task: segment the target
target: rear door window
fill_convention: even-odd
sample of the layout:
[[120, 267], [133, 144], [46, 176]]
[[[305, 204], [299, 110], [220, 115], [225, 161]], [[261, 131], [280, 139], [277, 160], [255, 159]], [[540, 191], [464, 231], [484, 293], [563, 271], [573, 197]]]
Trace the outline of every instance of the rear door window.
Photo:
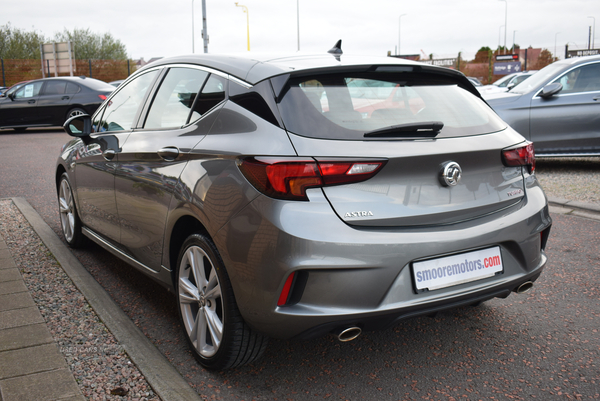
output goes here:
[[178, 68], [171, 68], [168, 72], [155, 96], [144, 125], [144, 128], [152, 129], [159, 128], [172, 128], [184, 126], [189, 121], [190, 115], [198, 93], [202, 88], [209, 74], [208, 72], [202, 70], [190, 68]]
[[311, 77], [291, 79], [280, 104], [280, 110], [286, 128], [299, 135], [327, 139], [364, 139], [365, 133], [398, 125], [441, 121], [445, 125], [437, 138], [488, 133], [504, 129], [505, 125], [483, 101], [461, 87], [450, 78], [441, 75], [418, 73], [411, 74], [371, 73], [362, 74], [334, 74]]
[[43, 95], [55, 95], [64, 94], [65, 92], [66, 85], [66, 81], [56, 80], [51, 80], [47, 81], [43, 91]]

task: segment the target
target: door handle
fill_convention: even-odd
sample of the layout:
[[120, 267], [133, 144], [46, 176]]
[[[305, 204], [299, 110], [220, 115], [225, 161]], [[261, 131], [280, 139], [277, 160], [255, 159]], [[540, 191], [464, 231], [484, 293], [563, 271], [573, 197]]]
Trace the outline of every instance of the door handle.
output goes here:
[[163, 159], [167, 161], [173, 161], [178, 157], [179, 153], [179, 149], [176, 147], [164, 147], [158, 151], [158, 155]]
[[64, 96], [60, 99], [63, 100], [68, 100], [71, 98], [68, 96]]
[[597, 96], [592, 99], [595, 101], [599, 101], [600, 100], [600, 96]]
[[108, 161], [112, 160], [115, 157], [116, 153], [114, 149], [108, 149], [103, 152], [103, 157]]
[[30, 104], [34, 104], [36, 102], [33, 98], [32, 100], [29, 100], [28, 103]]

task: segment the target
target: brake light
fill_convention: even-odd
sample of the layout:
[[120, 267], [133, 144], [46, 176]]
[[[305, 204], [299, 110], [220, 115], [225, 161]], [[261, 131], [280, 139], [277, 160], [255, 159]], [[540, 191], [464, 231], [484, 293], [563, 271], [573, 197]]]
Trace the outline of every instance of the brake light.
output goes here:
[[103, 101], [107, 99], [107, 96], [100, 94], [97, 96]]
[[247, 157], [239, 161], [238, 165], [241, 171], [251, 184], [259, 191], [268, 196], [279, 199], [307, 201], [306, 189], [310, 188], [361, 182], [374, 176], [386, 162], [382, 160], [371, 161], [327, 160], [318, 160], [310, 158], [301, 158]]
[[534, 148], [532, 142], [524, 146], [516, 148], [506, 149], [502, 151], [502, 157], [504, 165], [509, 167], [518, 166], [527, 166], [530, 174], [535, 171], [535, 161]]

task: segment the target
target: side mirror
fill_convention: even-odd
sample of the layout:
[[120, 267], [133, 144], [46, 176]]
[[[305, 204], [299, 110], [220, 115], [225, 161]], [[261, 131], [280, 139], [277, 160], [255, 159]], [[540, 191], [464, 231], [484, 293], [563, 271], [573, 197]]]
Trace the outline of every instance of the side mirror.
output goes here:
[[511, 83], [507, 85], [507, 90], [509, 91], [517, 85], [515, 83]]
[[546, 99], [551, 97], [561, 91], [563, 88], [562, 84], [559, 82], [554, 82], [543, 87], [541, 93], [540, 91], [539, 96]]
[[86, 114], [70, 117], [64, 124], [63, 127], [67, 133], [71, 136], [78, 137], [83, 137], [88, 136], [92, 133], [91, 117]]

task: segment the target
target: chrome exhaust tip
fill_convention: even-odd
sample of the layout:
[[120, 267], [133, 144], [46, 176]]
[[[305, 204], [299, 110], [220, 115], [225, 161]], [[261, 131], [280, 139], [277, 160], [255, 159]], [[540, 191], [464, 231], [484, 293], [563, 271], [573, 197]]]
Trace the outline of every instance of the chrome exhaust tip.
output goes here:
[[334, 331], [334, 334], [340, 342], [348, 342], [353, 340], [357, 338], [362, 333], [362, 329], [360, 327], [352, 326], [354, 327], [350, 327], [343, 329], [341, 329]]
[[515, 292], [519, 294], [523, 294], [529, 291], [533, 286], [533, 282], [529, 281], [527, 281], [518, 286], [515, 290]]

